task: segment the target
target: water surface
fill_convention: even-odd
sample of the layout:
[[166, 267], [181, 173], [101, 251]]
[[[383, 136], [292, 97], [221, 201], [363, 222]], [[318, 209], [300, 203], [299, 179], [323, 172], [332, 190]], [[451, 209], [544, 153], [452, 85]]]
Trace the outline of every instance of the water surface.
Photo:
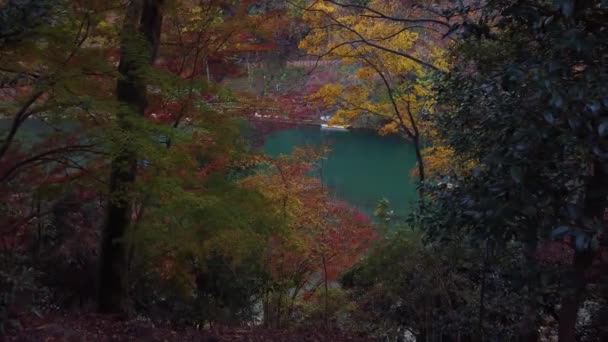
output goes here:
[[329, 144], [332, 151], [322, 163], [322, 168], [316, 173], [321, 176], [324, 184], [329, 188], [332, 195], [351, 204], [369, 215], [372, 214], [378, 202], [384, 198], [388, 199], [396, 213], [400, 215], [406, 214], [417, 197], [415, 178], [410, 175], [410, 171], [416, 164], [415, 152], [411, 144], [397, 137], [382, 137], [372, 131], [350, 131], [346, 132], [322, 130], [315, 126], [302, 126], [275, 131], [265, 138], [264, 149], [266, 153], [275, 156], [282, 154], [288, 154], [297, 146], [319, 146], [323, 144]]

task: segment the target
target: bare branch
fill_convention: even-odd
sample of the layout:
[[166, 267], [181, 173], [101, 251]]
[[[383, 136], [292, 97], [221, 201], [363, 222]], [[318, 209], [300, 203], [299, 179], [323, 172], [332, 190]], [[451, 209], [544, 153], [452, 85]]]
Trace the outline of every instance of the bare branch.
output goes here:
[[81, 153], [98, 154], [102, 154], [101, 152], [90, 149], [95, 145], [74, 145], [72, 146], [66, 146], [53, 149], [45, 151], [16, 163], [2, 174], [0, 177], [0, 184], [8, 181], [18, 169], [22, 168], [31, 164], [36, 163], [43, 161], [48, 157], [54, 155], [65, 153]]
[[344, 8], [356, 8], [368, 11], [375, 15], [361, 14], [362, 18], [363, 17], [375, 18], [380, 19], [398, 22], [411, 23], [425, 23], [436, 24], [441, 25], [449, 29], [452, 26], [447, 22], [429, 18], [420, 18], [416, 19], [408, 18], [403, 18], [387, 15], [377, 10], [364, 5], [352, 4], [345, 4], [337, 1], [331, 0], [324, 0]]
[[308, 11], [321, 13], [331, 20], [335, 25], [348, 31], [356, 35], [359, 39], [357, 40], [371, 47], [391, 53], [411, 60], [421, 65], [431, 69], [438, 72], [443, 72], [441, 69], [428, 62], [425, 61], [410, 54], [386, 47], [376, 43], [363, 36], [360, 32], [344, 24], [334, 17], [325, 11], [309, 8]]

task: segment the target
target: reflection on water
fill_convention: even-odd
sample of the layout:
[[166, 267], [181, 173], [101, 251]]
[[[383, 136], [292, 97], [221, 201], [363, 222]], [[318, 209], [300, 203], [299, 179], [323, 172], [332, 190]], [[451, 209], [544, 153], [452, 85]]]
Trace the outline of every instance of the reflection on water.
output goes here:
[[371, 131], [355, 131], [345, 132], [321, 130], [311, 125], [275, 131], [265, 138], [264, 151], [273, 156], [290, 153], [295, 146], [318, 146], [322, 144], [329, 144], [332, 151], [322, 163], [322, 179], [333, 195], [352, 204], [368, 214], [372, 214], [378, 202], [383, 198], [389, 199], [395, 212], [400, 215], [406, 214], [417, 196], [415, 178], [410, 175], [410, 171], [415, 165], [416, 161], [413, 147], [397, 137], [382, 137]]

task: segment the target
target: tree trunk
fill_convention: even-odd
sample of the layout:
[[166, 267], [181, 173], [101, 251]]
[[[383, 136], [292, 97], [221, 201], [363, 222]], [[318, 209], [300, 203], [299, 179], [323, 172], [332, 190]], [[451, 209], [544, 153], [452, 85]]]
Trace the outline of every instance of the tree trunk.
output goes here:
[[322, 260], [324, 272], [324, 323], [326, 330], [328, 326], [329, 317], [328, 316], [328, 280], [327, 265], [325, 255], [322, 255]]
[[486, 281], [489, 265], [490, 242], [486, 239], [485, 249], [482, 266], [482, 271], [480, 291], [479, 297], [480, 297], [479, 311], [478, 322], [478, 335], [477, 337], [479, 341], [484, 341], [484, 325], [485, 303]]
[[[562, 301], [559, 316], [559, 320], [558, 337], [560, 342], [574, 342], [576, 334], [576, 323], [578, 316], [578, 310], [584, 299], [585, 289], [587, 284], [586, 271], [592, 266], [595, 252], [586, 246], [583, 250], [576, 250], [575, 252], [572, 269], [566, 281], [567, 288], [562, 296]], [[597, 160], [593, 162], [590, 174], [587, 180], [584, 213], [584, 217], [606, 224], [604, 212], [608, 206], [608, 174], [605, 172], [601, 162]]]
[[263, 300], [263, 325], [266, 329], [271, 327], [271, 321], [270, 316], [271, 318], [270, 312], [269, 295], [269, 291], [265, 289]]
[[421, 151], [420, 141], [420, 137], [416, 135], [413, 140], [413, 144], [414, 144], [417, 162], [417, 166], [419, 174], [419, 178], [420, 182], [424, 182], [425, 178], [424, 158], [423, 157]]
[[302, 286], [298, 285], [294, 288], [293, 294], [291, 296], [291, 300], [289, 306], [289, 308], [287, 314], [287, 319], [292, 319], [293, 317], [293, 312], [294, 310], [297, 297], [300, 291], [305, 284], [306, 283], [302, 282]]
[[538, 304], [536, 296], [538, 289], [538, 285], [537, 260], [536, 256], [538, 244], [537, 230], [530, 227], [525, 241], [524, 252], [526, 260], [526, 275], [528, 288], [527, 290], [523, 312], [523, 317], [519, 327], [519, 341], [524, 342], [536, 342], [539, 340], [538, 325]]
[[[102, 234], [98, 291], [98, 312], [111, 313], [124, 315], [129, 313], [127, 249], [124, 238], [131, 221], [131, 202], [128, 195], [130, 188], [136, 180], [137, 154], [129, 136], [133, 131], [131, 116], [143, 116], [147, 103], [147, 85], [141, 71], [151, 65], [156, 57], [159, 43], [162, 20], [161, 8], [163, 0], [132, 0], [128, 7], [123, 28], [121, 46], [121, 58], [119, 68], [120, 75], [117, 84], [117, 100], [126, 106], [118, 115], [118, 124], [127, 136], [124, 143], [117, 147], [119, 153], [111, 162], [110, 186], [109, 191], [110, 199], [107, 205], [107, 212]], [[140, 56], [148, 56], [147, 61], [142, 61]]]
[[283, 292], [282, 288], [279, 292], [278, 299], [277, 298], [276, 323], [276, 329], [280, 329], [281, 328], [282, 302]]
[[425, 176], [424, 159], [421, 152], [420, 138], [417, 134], [413, 139], [413, 143], [415, 151], [417, 161], [417, 165], [419, 176], [420, 185], [419, 186], [419, 195], [420, 207], [424, 209], [424, 192], [423, 183], [425, 180]]
[[593, 259], [593, 255], [591, 251], [576, 252], [574, 258], [574, 263], [572, 273], [569, 278], [569, 285], [562, 297], [559, 319], [558, 337], [560, 342], [576, 342], [576, 323], [578, 316], [578, 311], [584, 297], [585, 289], [587, 283], [585, 275], [585, 271], [591, 266]]
[[[608, 341], [608, 303], [604, 302], [600, 310], [598, 319], [599, 335], [599, 341]], [[601, 292], [603, 295], [604, 301], [608, 301], [608, 279], [604, 278], [604, 281], [600, 283], [601, 288]], [[604, 272], [603, 270], [604, 277], [608, 277], [608, 265], [604, 264]]]

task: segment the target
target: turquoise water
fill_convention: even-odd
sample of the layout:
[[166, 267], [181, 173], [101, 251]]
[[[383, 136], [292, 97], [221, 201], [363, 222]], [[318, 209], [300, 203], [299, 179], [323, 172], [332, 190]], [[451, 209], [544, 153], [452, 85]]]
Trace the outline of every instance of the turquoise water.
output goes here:
[[295, 146], [319, 146], [323, 144], [329, 144], [332, 151], [322, 163], [322, 170], [316, 174], [321, 175], [322, 181], [329, 189], [332, 196], [345, 201], [358, 208], [367, 214], [371, 215], [379, 201], [384, 198], [390, 201], [392, 209], [401, 216], [409, 212], [411, 206], [417, 198], [417, 194], [415, 178], [410, 175], [410, 171], [416, 164], [415, 152], [412, 146], [402, 139], [395, 137], [382, 137], [371, 131], [327, 131], [314, 126], [302, 126], [273, 132], [265, 138], [264, 151], [268, 154], [274, 156], [291, 153]]

